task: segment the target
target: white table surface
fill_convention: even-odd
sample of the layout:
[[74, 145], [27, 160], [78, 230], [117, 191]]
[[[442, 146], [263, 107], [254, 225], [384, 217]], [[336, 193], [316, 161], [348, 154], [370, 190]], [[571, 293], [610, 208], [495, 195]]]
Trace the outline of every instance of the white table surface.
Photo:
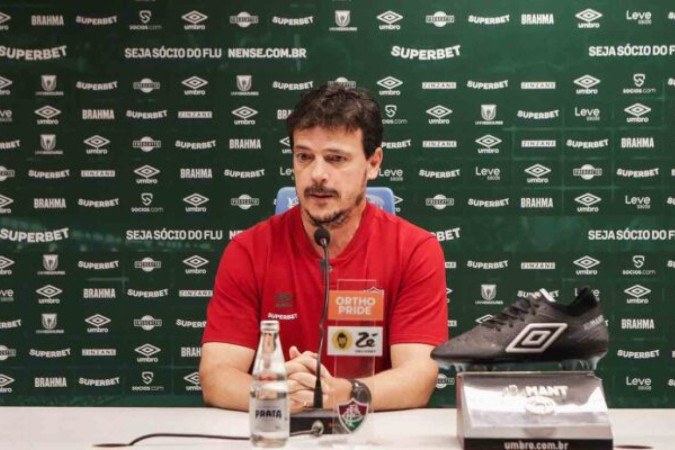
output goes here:
[[[144, 434], [159, 432], [248, 435], [248, 414], [209, 408], [177, 408], [51, 407], [0, 407], [0, 448], [9, 450], [38, 449], [71, 450], [92, 449], [94, 443], [113, 442], [127, 442]], [[320, 438], [301, 436], [291, 438], [286, 447], [290, 449], [313, 448], [359, 450], [377, 448], [390, 448], [456, 450], [461, 448], [456, 437], [456, 411], [452, 409], [419, 409], [415, 410], [377, 413], [370, 418], [369, 427], [361, 442], [348, 442], [342, 437], [328, 435]], [[615, 448], [624, 445], [644, 445], [660, 450], [675, 450], [675, 409], [613, 409], [610, 413]], [[155, 438], [126, 448], [208, 450], [213, 449], [251, 449], [249, 441], [226, 441], [201, 439]]]

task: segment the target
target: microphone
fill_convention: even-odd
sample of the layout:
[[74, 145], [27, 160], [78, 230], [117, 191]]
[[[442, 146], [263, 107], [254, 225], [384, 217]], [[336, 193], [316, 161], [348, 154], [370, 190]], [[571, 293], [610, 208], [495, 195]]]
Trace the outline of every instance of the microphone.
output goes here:
[[322, 315], [319, 326], [319, 344], [316, 368], [316, 383], [315, 383], [312, 409], [292, 415], [290, 423], [291, 433], [301, 431], [322, 429], [320, 434], [332, 434], [333, 430], [333, 415], [332, 411], [323, 409], [323, 395], [320, 376], [319, 376], [322, 363], [322, 357], [325, 340], [325, 324], [327, 317], [330, 290], [329, 269], [330, 271], [328, 248], [331, 238], [329, 231], [322, 227], [318, 227], [314, 234], [314, 242], [323, 249], [323, 257], [320, 264], [322, 270], [324, 289], [324, 298]]
[[325, 339], [325, 323], [328, 309], [329, 285], [329, 262], [328, 247], [331, 238], [329, 231], [322, 227], [320, 227], [315, 230], [314, 237], [316, 244], [322, 247], [324, 255], [321, 264], [324, 283], [324, 299], [322, 316], [319, 326], [319, 336], [320, 334], [316, 372], [317, 376], [314, 391], [313, 408], [323, 408], [323, 397], [322, 388], [319, 375], [321, 366], [322, 356]]

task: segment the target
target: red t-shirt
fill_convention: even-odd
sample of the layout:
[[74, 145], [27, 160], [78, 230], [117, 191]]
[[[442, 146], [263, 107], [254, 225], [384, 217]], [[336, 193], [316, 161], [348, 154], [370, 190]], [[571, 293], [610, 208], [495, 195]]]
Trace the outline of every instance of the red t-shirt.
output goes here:
[[[323, 308], [323, 279], [320, 264], [321, 258], [314, 249], [303, 227], [299, 208], [295, 207], [284, 213], [277, 215], [236, 236], [223, 253], [216, 277], [213, 296], [207, 308], [207, 322], [202, 342], [225, 342], [257, 349], [260, 320], [278, 319], [280, 323], [280, 336], [285, 358], [288, 359], [288, 348], [294, 344], [301, 351], [318, 351], [319, 325]], [[338, 257], [330, 260], [330, 288], [362, 290], [372, 288], [384, 291], [384, 321], [365, 324], [381, 326], [382, 355], [375, 358], [374, 373], [391, 368], [389, 349], [390, 344], [409, 343], [439, 344], [448, 339], [446, 285], [443, 252], [436, 239], [429, 233], [400, 218], [367, 203], [359, 227], [352, 240]], [[363, 376], [356, 367], [364, 359], [352, 356], [326, 356], [331, 338], [326, 336], [323, 359], [325, 366], [336, 376]], [[361, 323], [333, 322], [329, 320], [326, 325], [361, 325]]]

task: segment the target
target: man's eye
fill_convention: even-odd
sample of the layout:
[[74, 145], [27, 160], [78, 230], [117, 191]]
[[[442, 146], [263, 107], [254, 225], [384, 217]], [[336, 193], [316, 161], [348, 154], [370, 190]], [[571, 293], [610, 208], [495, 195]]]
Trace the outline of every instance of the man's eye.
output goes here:
[[310, 159], [309, 155], [301, 153], [297, 153], [299, 154], [296, 154], [296, 159], [301, 162], [305, 162], [309, 160]]
[[326, 158], [327, 161], [333, 163], [340, 163], [345, 161], [347, 159], [342, 156], [336, 155], [331, 155]]

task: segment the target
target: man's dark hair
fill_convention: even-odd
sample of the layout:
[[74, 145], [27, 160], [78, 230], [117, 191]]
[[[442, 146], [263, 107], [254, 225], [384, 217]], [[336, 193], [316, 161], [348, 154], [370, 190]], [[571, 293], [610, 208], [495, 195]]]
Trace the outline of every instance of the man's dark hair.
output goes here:
[[361, 129], [363, 146], [366, 158], [369, 158], [382, 143], [383, 135], [383, 125], [379, 106], [367, 90], [360, 88], [352, 88], [337, 84], [319, 86], [304, 93], [300, 100], [287, 120], [287, 129], [291, 145], [293, 147], [293, 131], [308, 129], [317, 126], [330, 129], [342, 127], [351, 132]]

